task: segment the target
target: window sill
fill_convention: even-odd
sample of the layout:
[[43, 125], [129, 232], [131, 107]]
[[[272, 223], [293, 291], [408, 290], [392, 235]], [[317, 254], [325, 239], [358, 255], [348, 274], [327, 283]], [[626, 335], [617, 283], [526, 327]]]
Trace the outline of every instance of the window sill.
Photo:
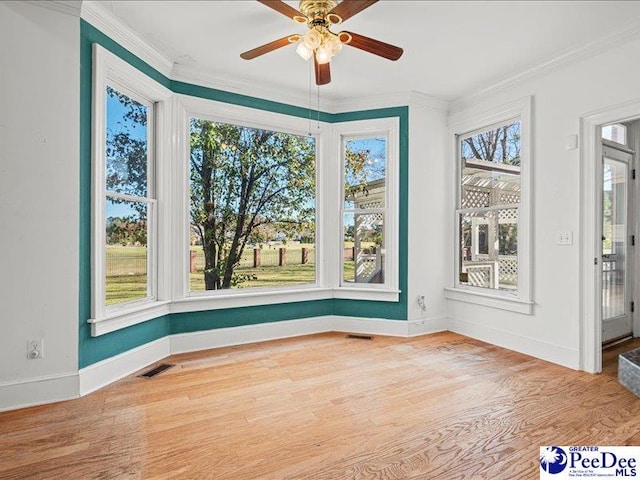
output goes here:
[[237, 290], [231, 293], [211, 294], [198, 294], [190, 297], [174, 300], [171, 305], [171, 313], [180, 313], [207, 310], [214, 310], [276, 304], [327, 299], [332, 298], [331, 289], [316, 287], [302, 288], [295, 290], [282, 290], [260, 291], [250, 292]]
[[528, 315], [532, 315], [534, 302], [530, 300], [526, 300], [506, 294], [480, 292], [473, 290], [468, 290], [460, 288], [445, 288], [445, 297], [450, 300], [465, 302], [489, 307]]
[[314, 287], [302, 288], [295, 290], [277, 290], [252, 292], [242, 291], [235, 291], [231, 293], [195, 295], [191, 297], [177, 299], [172, 301], [152, 302], [110, 313], [98, 319], [92, 319], [88, 321], [91, 325], [91, 335], [96, 337], [168, 314], [247, 307], [330, 299], [334, 298], [356, 300], [397, 302], [399, 298], [399, 290], [378, 290], [374, 289], [341, 287], [337, 289]]
[[102, 335], [159, 317], [170, 313], [170, 301], [157, 301], [140, 305], [133, 308], [128, 308], [109, 313], [101, 318], [95, 319], [91, 319], [87, 322], [91, 324], [91, 335], [95, 337]]

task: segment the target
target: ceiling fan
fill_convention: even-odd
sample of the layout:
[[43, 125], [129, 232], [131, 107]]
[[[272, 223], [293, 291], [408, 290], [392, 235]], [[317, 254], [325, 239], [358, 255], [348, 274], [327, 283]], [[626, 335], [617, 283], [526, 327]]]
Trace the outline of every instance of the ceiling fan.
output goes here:
[[335, 33], [330, 30], [331, 26], [345, 21], [378, 1], [379, 0], [344, 0], [339, 3], [334, 0], [300, 0], [299, 11], [281, 0], [257, 0], [261, 3], [286, 16], [298, 23], [307, 25], [308, 31], [304, 35], [292, 34], [245, 52], [240, 55], [244, 60], [250, 60], [290, 44], [299, 43], [296, 51], [303, 59], [308, 60], [313, 56], [314, 60], [316, 85], [324, 85], [331, 82], [330, 65], [331, 58], [340, 52], [344, 44], [394, 61], [399, 59], [403, 53], [403, 49], [356, 33], [345, 31]]

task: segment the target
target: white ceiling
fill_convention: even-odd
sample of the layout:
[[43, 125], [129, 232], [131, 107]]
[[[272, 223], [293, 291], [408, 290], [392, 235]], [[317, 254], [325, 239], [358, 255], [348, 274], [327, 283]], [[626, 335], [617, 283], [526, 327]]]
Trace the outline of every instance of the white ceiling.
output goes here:
[[[640, 16], [640, 1], [416, 1], [382, 0], [334, 29], [352, 31], [403, 47], [406, 52], [398, 62], [392, 62], [353, 48], [345, 48], [332, 62], [332, 84], [321, 87], [323, 96], [337, 100], [380, 94], [416, 91], [445, 99], [451, 99], [475, 92], [511, 76], [638, 24]], [[310, 66], [297, 56], [292, 45], [250, 61], [243, 60], [238, 56], [242, 52], [292, 33], [303, 33], [307, 28], [294, 23], [286, 17], [253, 0], [215, 1], [144, 1], [103, 1], [99, 2], [136, 31], [142, 38], [183, 68], [228, 81], [259, 86], [262, 91], [279, 89], [302, 96], [309, 93]]]

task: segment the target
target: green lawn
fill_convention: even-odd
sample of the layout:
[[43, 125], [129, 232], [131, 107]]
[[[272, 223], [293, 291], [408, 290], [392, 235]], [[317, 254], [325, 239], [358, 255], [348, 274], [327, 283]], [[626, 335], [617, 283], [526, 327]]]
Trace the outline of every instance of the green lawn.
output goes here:
[[[315, 283], [315, 264], [306, 264], [304, 265], [296, 265], [274, 266], [254, 268], [237, 268], [238, 273], [255, 275], [258, 279], [242, 283], [236, 288], [268, 287], [289, 286]], [[142, 275], [125, 275], [127, 276], [107, 277], [106, 288], [106, 305], [113, 305], [146, 297], [146, 276]], [[190, 285], [191, 291], [205, 291], [203, 273], [190, 274]]]
[[[303, 265], [270, 266], [254, 268], [236, 268], [237, 274], [248, 274], [255, 275], [257, 279], [244, 282], [234, 288], [277, 287], [307, 284], [315, 282], [315, 264], [305, 264]], [[204, 275], [200, 272], [190, 274], [190, 285], [191, 291], [205, 291]]]
[[118, 304], [134, 300], [142, 299], [147, 296], [147, 284], [146, 275], [130, 275], [125, 276], [111, 276], [106, 278], [106, 305]]
[[[144, 268], [140, 267], [140, 257], [146, 258], [146, 247], [131, 247], [109, 246], [107, 250], [108, 258], [116, 265], [118, 274], [107, 276], [106, 285], [106, 305], [112, 305], [145, 298], [147, 294], [146, 285], [146, 275], [142, 274], [146, 269], [146, 262]], [[316, 272], [315, 263], [279, 266], [245, 267], [236, 268], [237, 273], [255, 275], [258, 279], [243, 282], [234, 289], [244, 288], [293, 286], [314, 283]], [[203, 272], [190, 273], [190, 290], [196, 292], [205, 290]], [[355, 268], [354, 261], [344, 261], [343, 278], [347, 281], [354, 281], [355, 275]], [[313, 245], [291, 245], [287, 247], [287, 261], [297, 259], [303, 246], [309, 248]], [[202, 249], [198, 245], [190, 248], [201, 255]], [[247, 252], [252, 255], [251, 251]]]

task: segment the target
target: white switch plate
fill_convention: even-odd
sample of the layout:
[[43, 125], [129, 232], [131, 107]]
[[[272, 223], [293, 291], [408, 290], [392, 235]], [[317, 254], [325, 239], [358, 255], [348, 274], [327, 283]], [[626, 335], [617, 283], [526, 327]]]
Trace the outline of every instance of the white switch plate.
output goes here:
[[557, 245], [572, 245], [573, 243], [573, 232], [571, 231], [559, 231], [557, 237]]
[[566, 140], [565, 147], [567, 151], [574, 150], [578, 148], [578, 136], [576, 135], [570, 135], [566, 137]]

